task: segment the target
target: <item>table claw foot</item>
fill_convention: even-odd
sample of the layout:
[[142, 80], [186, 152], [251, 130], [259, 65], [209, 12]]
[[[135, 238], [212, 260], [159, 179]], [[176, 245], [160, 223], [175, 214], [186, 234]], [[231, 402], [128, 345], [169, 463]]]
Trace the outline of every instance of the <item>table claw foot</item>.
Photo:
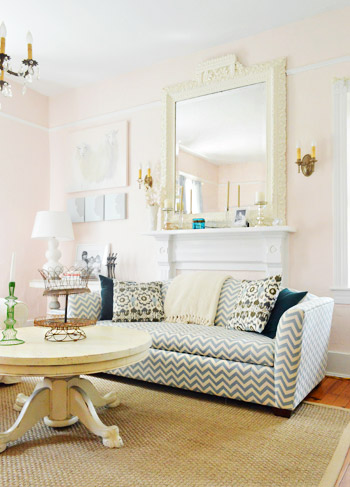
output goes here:
[[103, 445], [109, 448], [119, 448], [123, 446], [123, 442], [122, 439], [119, 434], [119, 428], [116, 426], [111, 426], [104, 432], [102, 437]]
[[120, 400], [115, 392], [109, 392], [103, 396], [103, 398], [106, 402], [106, 406], [110, 408], [113, 408], [119, 406], [121, 401]]
[[13, 409], [19, 412], [21, 411], [24, 405], [28, 399], [29, 397], [22, 393], [19, 393], [16, 398], [15, 402], [13, 406]]

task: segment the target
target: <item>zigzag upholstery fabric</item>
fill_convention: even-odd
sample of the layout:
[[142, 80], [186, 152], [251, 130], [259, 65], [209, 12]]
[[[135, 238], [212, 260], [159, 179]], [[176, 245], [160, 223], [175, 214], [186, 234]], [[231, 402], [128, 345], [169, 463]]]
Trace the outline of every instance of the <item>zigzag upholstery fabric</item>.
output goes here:
[[185, 389], [220, 396], [271, 406], [274, 406], [274, 377], [273, 368], [200, 356], [181, 353], [164, 351], [151, 348], [147, 359], [129, 366], [109, 371], [112, 374]]
[[316, 298], [300, 303], [287, 311], [282, 317], [277, 332], [275, 358], [275, 388], [276, 406], [283, 409], [293, 410], [311, 390], [321, 381], [325, 374], [328, 346], [334, 302], [331, 298]]
[[69, 295], [68, 306], [68, 318], [78, 318], [98, 320], [100, 319], [102, 302], [101, 297], [99, 293], [87, 293], [83, 294]]
[[234, 330], [227, 330], [223, 328], [208, 327], [204, 325], [176, 323], [129, 322], [117, 323], [110, 321], [104, 321], [100, 323], [109, 326], [117, 325], [126, 328], [142, 329], [148, 331], [152, 337], [152, 348], [194, 355], [211, 357], [231, 361], [261, 365], [272, 367], [274, 363], [274, 356], [275, 344], [273, 339], [258, 334], [252, 333], [248, 334], [245, 332]]
[[233, 278], [230, 278], [225, 281], [222, 288], [218, 304], [217, 312], [214, 324], [216, 326], [227, 327], [232, 316], [233, 311], [239, 297], [241, 286], [241, 281]]
[[[118, 326], [129, 326], [146, 329], [151, 333], [153, 341], [149, 356], [142, 362], [111, 371], [113, 374], [231, 398], [286, 409], [292, 411], [324, 376], [334, 300], [327, 298], [318, 298], [312, 296], [285, 312], [281, 319], [275, 341], [257, 334], [246, 332], [238, 332], [252, 341], [251, 347], [244, 350], [245, 340], [232, 340], [229, 345], [225, 333], [234, 331], [216, 327], [166, 323], [118, 323]], [[268, 342], [261, 342], [255, 338], [267, 338]], [[255, 354], [254, 363], [249, 363]], [[99, 323], [109, 325], [111, 321]], [[264, 350], [261, 356], [258, 352]]]

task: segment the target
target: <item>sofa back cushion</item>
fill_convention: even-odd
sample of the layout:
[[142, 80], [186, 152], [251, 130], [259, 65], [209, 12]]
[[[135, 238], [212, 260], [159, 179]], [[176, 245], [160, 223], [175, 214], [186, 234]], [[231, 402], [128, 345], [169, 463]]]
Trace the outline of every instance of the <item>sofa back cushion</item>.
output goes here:
[[294, 292], [286, 288], [280, 291], [276, 302], [266, 326], [262, 332], [262, 334], [270, 338], [275, 338], [277, 331], [278, 324], [281, 317], [288, 309], [296, 305], [306, 296], [307, 292]]
[[88, 293], [84, 294], [73, 294], [69, 296], [68, 307], [68, 318], [81, 318], [86, 319], [99, 320], [101, 315], [101, 297], [99, 293]]
[[217, 326], [227, 327], [233, 312], [234, 307], [236, 304], [239, 296], [241, 285], [241, 281], [233, 278], [228, 278], [224, 283], [222, 287], [219, 299], [217, 311], [215, 319], [214, 325]]

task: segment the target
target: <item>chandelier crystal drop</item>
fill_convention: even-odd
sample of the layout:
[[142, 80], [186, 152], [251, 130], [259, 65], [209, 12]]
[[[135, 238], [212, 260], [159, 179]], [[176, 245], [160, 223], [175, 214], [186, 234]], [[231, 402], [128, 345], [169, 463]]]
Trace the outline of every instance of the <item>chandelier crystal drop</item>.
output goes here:
[[[33, 59], [32, 47], [33, 45], [33, 36], [29, 31], [26, 38], [27, 46], [27, 58], [22, 61], [20, 68], [17, 72], [13, 70], [10, 62], [11, 58], [5, 51], [7, 30], [3, 21], [0, 26], [0, 93], [6, 97], [12, 97], [12, 91], [10, 83], [5, 78], [5, 74], [18, 77], [23, 80], [23, 86], [22, 93], [25, 94], [27, 87], [27, 83], [32, 83], [34, 79], [39, 79], [39, 63]], [[1, 110], [1, 103], [0, 108]]]

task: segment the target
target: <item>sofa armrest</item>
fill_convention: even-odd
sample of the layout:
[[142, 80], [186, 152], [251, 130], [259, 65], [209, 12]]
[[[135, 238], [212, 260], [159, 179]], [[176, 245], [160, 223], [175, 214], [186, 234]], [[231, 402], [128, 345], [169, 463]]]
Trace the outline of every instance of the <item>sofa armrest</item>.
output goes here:
[[332, 298], [315, 298], [298, 304], [291, 308], [282, 315], [277, 330], [275, 350], [275, 395], [276, 407], [291, 410], [295, 408], [302, 400], [324, 377], [327, 361], [328, 346], [334, 303]]

